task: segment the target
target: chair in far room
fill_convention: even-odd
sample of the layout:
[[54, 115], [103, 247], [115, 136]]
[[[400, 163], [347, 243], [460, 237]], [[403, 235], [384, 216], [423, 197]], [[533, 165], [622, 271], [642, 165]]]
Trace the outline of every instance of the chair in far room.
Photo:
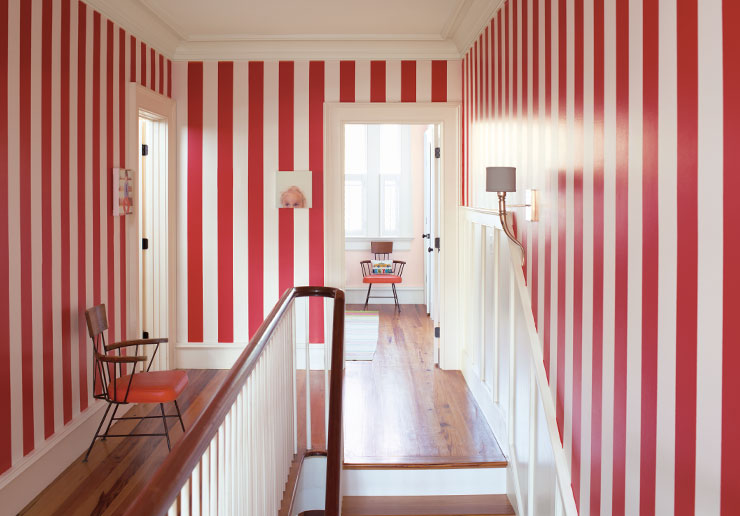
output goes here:
[[[368, 284], [368, 288], [367, 295], [363, 310], [367, 309], [368, 303], [370, 298], [387, 298], [394, 299], [395, 307], [400, 313], [401, 310], [396, 288], [396, 284], [402, 283], [402, 277], [406, 262], [399, 260], [391, 260], [390, 256], [393, 250], [393, 242], [371, 242], [371, 252], [374, 256], [374, 260], [364, 260], [360, 262], [363, 278], [363, 283]], [[393, 296], [371, 296], [371, 291], [373, 284], [390, 284]]]

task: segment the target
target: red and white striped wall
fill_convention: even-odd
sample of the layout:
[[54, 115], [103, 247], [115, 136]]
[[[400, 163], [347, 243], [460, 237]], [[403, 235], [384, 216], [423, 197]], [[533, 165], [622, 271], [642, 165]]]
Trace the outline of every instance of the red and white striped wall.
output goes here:
[[[324, 284], [323, 201], [323, 102], [434, 102], [461, 101], [461, 61], [358, 61], [178, 62], [173, 65], [173, 95], [178, 104], [179, 146], [179, 171], [178, 288], [186, 302], [178, 304], [178, 342], [185, 344], [247, 343], [284, 290], [294, 285]], [[306, 210], [277, 210], [275, 177], [276, 171], [311, 170], [313, 174], [313, 208]], [[297, 312], [308, 315], [297, 319], [299, 342], [323, 343], [323, 304], [312, 299], [310, 306]]]
[[740, 441], [737, 436], [740, 419], [740, 338], [738, 290], [740, 286], [740, 205], [733, 196], [740, 186], [740, 66], [740, 3], [729, 0], [506, 0], [463, 58], [464, 136], [463, 205], [494, 207], [495, 199], [484, 191], [485, 165], [516, 165], [520, 201], [527, 187], [541, 191], [540, 222], [528, 223], [517, 213], [518, 230], [527, 247], [527, 276], [556, 408], [558, 425], [570, 464], [574, 494], [581, 514], [740, 514]]
[[84, 309], [101, 302], [107, 305], [111, 339], [121, 339], [126, 334], [124, 227], [122, 218], [111, 217], [110, 169], [125, 165], [125, 82], [135, 80], [167, 96], [171, 92], [170, 61], [78, 0], [0, 0], [0, 422], [0, 474], [6, 471], [77, 417], [91, 402], [91, 350], [84, 319]]

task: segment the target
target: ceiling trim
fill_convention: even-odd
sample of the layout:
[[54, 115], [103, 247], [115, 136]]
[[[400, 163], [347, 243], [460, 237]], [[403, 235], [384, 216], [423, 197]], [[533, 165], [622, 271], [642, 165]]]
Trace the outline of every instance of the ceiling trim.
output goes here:
[[330, 42], [345, 41], [443, 41], [446, 39], [438, 34], [299, 34], [277, 35], [243, 34], [224, 34], [222, 35], [195, 35], [182, 39], [186, 42], [209, 42], [213, 43], [230, 42], [273, 41], [332, 41]]
[[175, 32], [157, 16], [153, 16], [149, 9], [142, 6], [139, 2], [114, 0], [85, 0], [86, 4], [99, 12], [104, 16], [123, 28], [138, 39], [145, 42], [167, 57], [173, 58], [176, 50], [182, 39], [181, 35]]
[[458, 2], [452, 17], [446, 22], [442, 30], [441, 35], [442, 39], [447, 39], [457, 31], [465, 15], [469, 10], [471, 6], [472, 0], [458, 0]]
[[466, 52], [489, 23], [492, 18], [497, 11], [507, 0], [489, 0], [486, 2], [480, 2], [472, 3], [469, 9], [462, 17], [457, 29], [452, 35], [452, 39], [455, 43], [460, 57], [464, 56]]
[[384, 60], [403, 59], [460, 59], [460, 54], [453, 40], [340, 40], [330, 40], [246, 40], [224, 41], [188, 41], [180, 43], [173, 58], [178, 61], [199, 60], [265, 60], [288, 59], [292, 60], [329, 59], [380, 59]]

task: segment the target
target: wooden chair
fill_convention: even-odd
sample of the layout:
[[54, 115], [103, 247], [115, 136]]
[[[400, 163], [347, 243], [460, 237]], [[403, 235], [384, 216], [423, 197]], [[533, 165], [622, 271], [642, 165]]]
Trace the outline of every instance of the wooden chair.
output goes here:
[[[367, 309], [368, 303], [370, 298], [390, 298], [394, 299], [395, 307], [400, 313], [401, 309], [397, 294], [396, 284], [402, 282], [402, 276], [406, 263], [405, 261], [397, 260], [392, 260], [392, 274], [373, 274], [371, 260], [364, 260], [360, 262], [363, 278], [363, 283], [368, 283], [368, 289], [366, 299], [363, 310]], [[374, 254], [376, 260], [388, 260], [393, 248], [393, 242], [371, 242], [371, 253]], [[374, 284], [390, 284], [393, 296], [371, 296], [371, 289]]]
[[[155, 338], [124, 341], [106, 345], [105, 332], [108, 328], [105, 304], [99, 304], [87, 310], [86, 315], [88, 330], [93, 346], [93, 386], [94, 398], [105, 400], [108, 404], [83, 462], [87, 462], [90, 453], [97, 439], [104, 440], [108, 437], [121, 437], [164, 436], [171, 451], [171, 445], [166, 418], [178, 417], [184, 433], [185, 428], [176, 399], [188, 384], [187, 372], [179, 370], [149, 372], [160, 343], [167, 343], [167, 338]], [[155, 419], [162, 418], [164, 433], [109, 434], [113, 420]], [[115, 417], [119, 406], [132, 403], [159, 403], [161, 416], [143, 416]], [[136, 373], [136, 365], [147, 361], [147, 356], [138, 356], [139, 345], [155, 345], [154, 351], [145, 371]], [[177, 415], [165, 415], [164, 402], [174, 402]], [[104, 434], [99, 433], [112, 405], [114, 409]], [[121, 355], [121, 349], [134, 346], [134, 355]], [[131, 373], [126, 375], [126, 364], [132, 364]]]

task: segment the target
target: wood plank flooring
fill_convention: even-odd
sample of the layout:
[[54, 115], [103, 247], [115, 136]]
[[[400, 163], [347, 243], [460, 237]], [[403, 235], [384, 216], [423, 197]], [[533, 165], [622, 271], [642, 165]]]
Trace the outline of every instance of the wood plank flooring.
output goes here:
[[[474, 400], [460, 371], [444, 371], [435, 366], [433, 360], [433, 327], [423, 305], [403, 305], [400, 315], [395, 313], [392, 305], [370, 305], [368, 309], [380, 312], [379, 344], [373, 361], [350, 361], [346, 363], [344, 399], [344, 445], [345, 467], [384, 468], [401, 465], [408, 467], [489, 467], [506, 465], [506, 460], [479, 408]], [[363, 309], [357, 305], [349, 305], [346, 309]]]
[[[82, 462], [83, 454], [21, 511], [21, 515], [121, 515], [128, 505], [153, 475], [168, 453], [164, 437], [139, 437], [135, 438], [110, 438], [105, 441], [97, 441], [87, 463]], [[188, 370], [189, 384], [178, 400], [186, 428], [190, 427], [206, 407], [227, 374], [226, 370]], [[129, 433], [135, 428], [136, 432], [160, 432], [162, 428], [161, 420], [146, 420], [142, 422], [132, 421], [118, 421], [111, 429], [111, 433]], [[159, 415], [159, 405], [136, 405], [128, 415]], [[183, 435], [178, 421], [169, 419], [170, 435], [173, 446]], [[166, 414], [174, 413], [174, 406], [166, 405]]]

